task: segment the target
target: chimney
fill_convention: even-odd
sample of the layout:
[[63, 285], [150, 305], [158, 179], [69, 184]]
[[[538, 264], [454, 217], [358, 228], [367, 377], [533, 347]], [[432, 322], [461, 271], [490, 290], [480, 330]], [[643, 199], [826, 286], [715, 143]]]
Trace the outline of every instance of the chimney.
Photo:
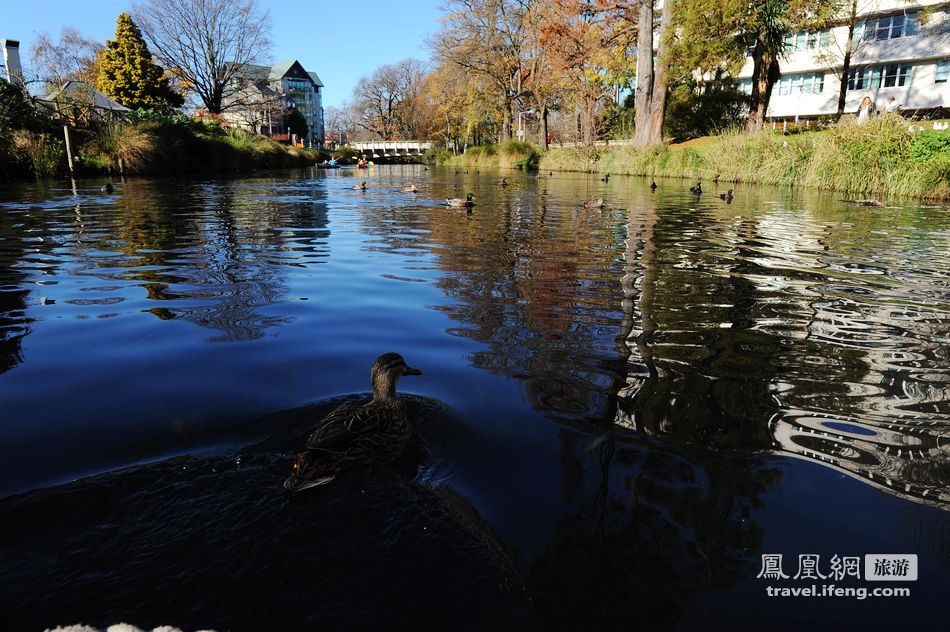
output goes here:
[[19, 51], [19, 41], [6, 39], [1, 42], [3, 49], [3, 58], [5, 69], [6, 78], [8, 82], [23, 85], [23, 75]]

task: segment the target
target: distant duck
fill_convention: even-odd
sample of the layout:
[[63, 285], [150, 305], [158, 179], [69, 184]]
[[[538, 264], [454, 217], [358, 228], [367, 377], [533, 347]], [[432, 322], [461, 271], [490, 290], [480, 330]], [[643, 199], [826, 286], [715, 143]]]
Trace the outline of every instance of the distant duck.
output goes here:
[[656, 182], [654, 181], [656, 180], [652, 181], [650, 186], [651, 190], [655, 191], [658, 188]]
[[852, 204], [863, 206], [867, 206], [882, 207], [886, 205], [884, 203], [874, 199], [843, 199], [842, 202]]
[[500, 181], [497, 182], [497, 186], [505, 187], [509, 185], [509, 183], [507, 183], [506, 178], [503, 177]]
[[731, 204], [733, 200], [733, 189], [728, 189], [727, 193], [719, 194], [720, 199], [725, 201], [729, 204]]
[[468, 193], [465, 199], [460, 198], [446, 199], [446, 204], [451, 207], [470, 207], [474, 206], [475, 197], [472, 193]]
[[401, 190], [402, 192], [417, 193], [418, 189], [414, 183], [409, 185], [402, 188]]
[[399, 354], [387, 353], [378, 357], [371, 370], [374, 399], [363, 405], [341, 406], [326, 416], [317, 430], [310, 436], [304, 449], [295, 460], [292, 471], [284, 483], [285, 489], [295, 492], [330, 482], [343, 471], [361, 466], [387, 463], [399, 457], [409, 441], [411, 434], [406, 406], [396, 394], [396, 382], [405, 375], [421, 375], [422, 371], [408, 366]]
[[114, 186], [110, 183], [106, 183], [108, 184], [103, 185], [100, 190], [104, 193], [110, 194], [114, 192]]
[[549, 171], [549, 177], [553, 177], [553, 171]]
[[702, 194], [702, 189], [701, 182], [697, 182], [697, 185], [694, 187], [690, 187], [690, 191], [696, 195], [698, 196]]
[[595, 200], [589, 200], [584, 203], [584, 208], [588, 210], [597, 210], [601, 209], [605, 207], [605, 203], [602, 197]]
[[361, 190], [365, 191], [367, 189], [367, 185], [365, 181], [363, 181], [358, 185], [351, 187], [355, 190]]
[[606, 173], [604, 177], [600, 179], [602, 181], [606, 183], [609, 183], [610, 173]]

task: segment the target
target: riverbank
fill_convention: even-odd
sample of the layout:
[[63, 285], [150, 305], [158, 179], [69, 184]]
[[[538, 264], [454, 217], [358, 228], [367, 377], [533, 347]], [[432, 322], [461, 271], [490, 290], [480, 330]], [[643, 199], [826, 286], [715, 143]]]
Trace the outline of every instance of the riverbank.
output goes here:
[[[104, 123], [91, 129], [73, 130], [71, 136], [75, 173], [79, 175], [104, 175], [121, 172], [127, 174], [157, 174], [235, 172], [309, 166], [329, 157], [329, 153], [296, 147], [238, 129], [224, 127], [216, 122], [205, 122], [178, 115], [123, 122]], [[61, 129], [36, 131], [20, 130], [14, 131], [6, 149], [8, 164], [7, 175], [20, 176], [53, 177], [68, 173], [65, 143]]]
[[[765, 131], [756, 135], [733, 133], [644, 150], [631, 147], [615, 148], [552, 148], [539, 155], [538, 168], [543, 171], [566, 171], [696, 179], [784, 186], [801, 186], [838, 191], [850, 195], [883, 197], [908, 196], [940, 201], [950, 200], [950, 131], [909, 130], [910, 123], [898, 116], [881, 116], [862, 126], [842, 125], [819, 131], [788, 133]], [[452, 166], [505, 167], [501, 150], [487, 156], [486, 148], [471, 148], [461, 156], [443, 155], [438, 163]]]

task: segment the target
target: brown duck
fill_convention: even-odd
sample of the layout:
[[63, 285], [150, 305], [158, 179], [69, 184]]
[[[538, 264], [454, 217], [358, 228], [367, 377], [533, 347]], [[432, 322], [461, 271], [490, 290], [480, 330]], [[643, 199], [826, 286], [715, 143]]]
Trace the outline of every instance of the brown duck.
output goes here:
[[328, 483], [344, 470], [366, 465], [387, 463], [397, 458], [408, 443], [411, 435], [406, 405], [396, 395], [396, 383], [403, 375], [421, 375], [423, 371], [408, 366], [398, 353], [386, 353], [378, 358], [372, 367], [373, 399], [364, 405], [341, 406], [325, 417], [320, 427], [310, 436], [304, 449], [295, 460], [292, 472], [283, 484], [286, 489], [293, 492]]

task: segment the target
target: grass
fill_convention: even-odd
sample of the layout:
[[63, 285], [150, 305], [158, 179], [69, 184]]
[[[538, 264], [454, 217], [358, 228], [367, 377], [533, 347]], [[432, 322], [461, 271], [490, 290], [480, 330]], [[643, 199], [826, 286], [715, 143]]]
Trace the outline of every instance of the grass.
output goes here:
[[[241, 171], [309, 166], [330, 155], [324, 152], [288, 146], [266, 137], [214, 124], [205, 124], [180, 116], [127, 122], [105, 123], [88, 130], [76, 130], [73, 135], [77, 172], [90, 174], [109, 173], [119, 170], [119, 160], [125, 173], [140, 174]], [[40, 177], [52, 177], [66, 172], [64, 142], [54, 132], [38, 133], [22, 131], [15, 132], [11, 145], [13, 156], [25, 172]]]
[[858, 195], [887, 197], [907, 196], [950, 201], [950, 131], [911, 132], [906, 121], [898, 116], [881, 116], [862, 126], [844, 124], [822, 131], [789, 135], [768, 131], [753, 135], [738, 131], [679, 144], [643, 150], [630, 147], [606, 150], [570, 148], [553, 148], [540, 161], [540, 169], [719, 180], [785, 186], [798, 185]]
[[514, 140], [510, 140], [499, 146], [493, 144], [469, 147], [462, 155], [453, 156], [449, 152], [441, 151], [434, 152], [431, 158], [435, 164], [460, 167], [519, 169], [526, 170], [537, 169], [542, 157], [541, 151], [535, 146], [526, 142]]

